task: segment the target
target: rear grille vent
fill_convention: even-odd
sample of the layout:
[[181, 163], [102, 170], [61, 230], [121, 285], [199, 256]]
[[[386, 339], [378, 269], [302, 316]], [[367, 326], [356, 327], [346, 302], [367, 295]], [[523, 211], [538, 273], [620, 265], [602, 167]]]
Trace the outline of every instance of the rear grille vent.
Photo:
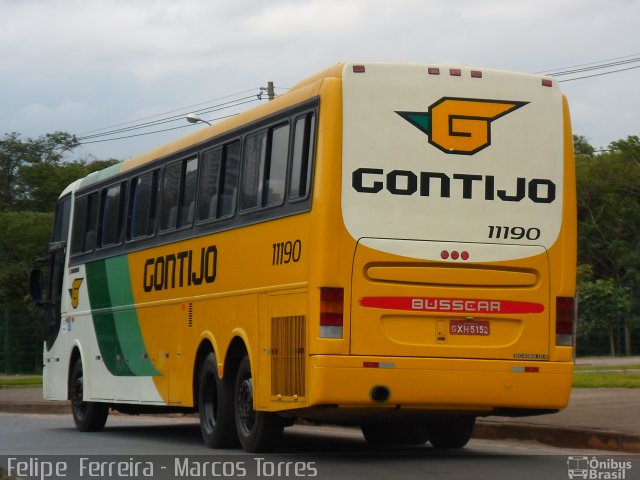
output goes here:
[[290, 397], [294, 396], [303, 397], [305, 393], [305, 316], [290, 316], [286, 317], [275, 317], [271, 319], [271, 387], [272, 395], [280, 395], [284, 397]]

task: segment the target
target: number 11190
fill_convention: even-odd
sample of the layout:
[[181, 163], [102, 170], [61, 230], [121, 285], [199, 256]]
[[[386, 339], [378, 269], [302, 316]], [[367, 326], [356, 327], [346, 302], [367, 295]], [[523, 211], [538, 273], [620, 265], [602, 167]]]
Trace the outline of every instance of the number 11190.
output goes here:
[[515, 227], [503, 226], [489, 226], [489, 233], [488, 238], [493, 239], [501, 239], [520, 240], [525, 238], [528, 240], [534, 241], [539, 239], [541, 235], [541, 230], [534, 227], [529, 228], [516, 226]]

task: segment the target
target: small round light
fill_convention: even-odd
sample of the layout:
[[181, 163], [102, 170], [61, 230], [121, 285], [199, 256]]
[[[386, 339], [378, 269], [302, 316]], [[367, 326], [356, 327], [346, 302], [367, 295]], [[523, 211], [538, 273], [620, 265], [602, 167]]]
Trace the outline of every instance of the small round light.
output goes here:
[[461, 259], [465, 261], [469, 259], [470, 256], [468, 252], [467, 251], [463, 251], [462, 253], [461, 251]]
[[451, 257], [453, 260], [457, 260], [459, 257], [459, 253], [457, 251], [453, 251], [452, 253], [451, 251]]
[[440, 255], [443, 260], [445, 260], [449, 258], [449, 252], [445, 250], [443, 250]]

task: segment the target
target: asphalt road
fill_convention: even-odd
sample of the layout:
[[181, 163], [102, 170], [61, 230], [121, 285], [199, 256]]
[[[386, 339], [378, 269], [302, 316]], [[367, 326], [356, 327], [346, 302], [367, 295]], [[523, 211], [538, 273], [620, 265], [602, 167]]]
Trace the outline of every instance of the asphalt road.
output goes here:
[[568, 458], [596, 458], [603, 463], [599, 471], [613, 472], [619, 464], [610, 461], [631, 462], [631, 468], [623, 468], [624, 476], [612, 477], [624, 480], [640, 479], [640, 456], [614, 456], [609, 452], [558, 449], [534, 443], [474, 440], [463, 450], [447, 454], [426, 446], [379, 450], [367, 446], [358, 430], [330, 427], [295, 426], [286, 430], [282, 448], [274, 455], [251, 455], [238, 450], [209, 450], [202, 444], [196, 418], [140, 417], [110, 416], [105, 431], [97, 433], [76, 432], [70, 415], [22, 415], [0, 414], [0, 462], [6, 473], [10, 462], [12, 470], [7, 473], [26, 478], [108, 478], [111, 469], [111, 478], [234, 478], [272, 478], [365, 479], [369, 480], [388, 479], [444, 479], [448, 480], [505, 479], [531, 480], [568, 478]]

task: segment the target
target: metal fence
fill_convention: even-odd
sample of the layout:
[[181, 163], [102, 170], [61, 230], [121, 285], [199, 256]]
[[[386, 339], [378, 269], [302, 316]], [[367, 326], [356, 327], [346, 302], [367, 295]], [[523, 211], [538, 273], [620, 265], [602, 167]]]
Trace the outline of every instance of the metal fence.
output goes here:
[[42, 350], [44, 334], [44, 322], [41, 312], [26, 305], [0, 304], [0, 374], [39, 374], [42, 370]]
[[[44, 322], [42, 312], [38, 309], [23, 305], [2, 304], [0, 308], [0, 374], [39, 374], [42, 370], [42, 354], [44, 334]], [[582, 335], [579, 328], [577, 342], [577, 356], [604, 356], [611, 355], [612, 347], [615, 355], [640, 355], [640, 324], [627, 329], [623, 325], [613, 329], [610, 336], [607, 331], [595, 332], [590, 335]]]

